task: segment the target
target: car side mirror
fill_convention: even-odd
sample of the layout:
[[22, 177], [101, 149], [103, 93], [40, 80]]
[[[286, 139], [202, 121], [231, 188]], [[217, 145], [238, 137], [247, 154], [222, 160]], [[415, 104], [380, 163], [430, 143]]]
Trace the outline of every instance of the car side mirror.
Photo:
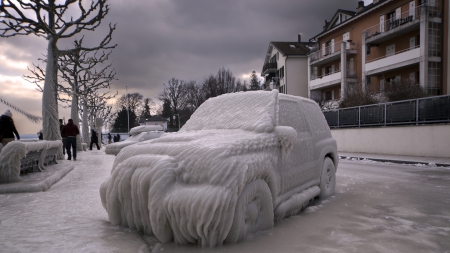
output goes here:
[[292, 149], [297, 140], [297, 131], [293, 128], [289, 126], [276, 126], [274, 130], [274, 131], [277, 135], [282, 149], [283, 155], [288, 155]]

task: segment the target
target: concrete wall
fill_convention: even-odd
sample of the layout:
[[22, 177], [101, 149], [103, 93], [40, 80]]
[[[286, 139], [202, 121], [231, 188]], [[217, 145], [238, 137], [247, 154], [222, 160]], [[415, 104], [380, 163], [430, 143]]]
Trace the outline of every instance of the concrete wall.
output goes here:
[[300, 57], [298, 56], [294, 57], [290, 56], [286, 59], [285, 70], [285, 77], [287, 88], [287, 94], [304, 97], [308, 98], [308, 71], [307, 73], [308, 67], [308, 59], [305, 55]]
[[450, 157], [450, 124], [443, 124], [441, 125], [430, 125], [408, 126], [363, 128], [331, 129], [332, 136], [336, 139], [338, 147], [338, 151], [343, 152], [352, 152], [380, 154], [404, 155], [438, 157]]

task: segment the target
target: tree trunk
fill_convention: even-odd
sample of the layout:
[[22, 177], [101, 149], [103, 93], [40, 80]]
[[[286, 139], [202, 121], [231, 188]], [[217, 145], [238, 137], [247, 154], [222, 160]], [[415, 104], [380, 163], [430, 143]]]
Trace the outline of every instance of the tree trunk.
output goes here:
[[84, 101], [83, 106], [83, 113], [82, 126], [83, 142], [89, 145], [90, 142], [89, 137], [88, 117], [87, 112], [87, 107], [86, 102], [88, 101]]
[[[77, 92], [78, 92], [78, 88], [76, 87], [74, 87], [73, 91], [71, 109], [71, 118], [73, 119], [73, 123], [80, 129], [78, 109], [78, 102], [79, 100]], [[77, 147], [77, 151], [82, 151], [82, 146], [81, 135], [77, 135], [76, 138]]]
[[[43, 140], [61, 140], [61, 137], [59, 125], [57, 95], [57, 79], [58, 67], [57, 63], [58, 59], [58, 51], [55, 39], [51, 37], [48, 42], [47, 59], [46, 72], [43, 90], [42, 106], [43, 128]], [[62, 148], [58, 153], [58, 159], [64, 159]]]

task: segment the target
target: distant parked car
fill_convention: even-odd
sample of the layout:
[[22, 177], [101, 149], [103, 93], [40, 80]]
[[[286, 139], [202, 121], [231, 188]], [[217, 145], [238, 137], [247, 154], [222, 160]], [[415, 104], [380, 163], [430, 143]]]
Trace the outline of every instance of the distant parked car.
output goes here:
[[124, 225], [155, 237], [163, 243], [173, 240], [178, 244], [193, 243], [210, 247], [224, 243], [235, 243], [244, 239], [249, 234], [272, 228], [274, 221], [297, 213], [308, 205], [315, 197], [324, 198], [334, 193], [336, 181], [335, 173], [338, 165], [336, 142], [332, 137], [324, 116], [316, 103], [308, 99], [282, 94], [274, 90], [233, 93], [209, 99], [199, 107], [179, 132], [165, 134], [159, 138], [139, 143], [124, 148], [115, 159], [110, 178], [102, 184], [100, 191], [102, 202], [113, 225]]
[[110, 154], [117, 155], [121, 149], [125, 147], [142, 141], [158, 138], [164, 133], [163, 128], [159, 125], [152, 125], [148, 126], [140, 126], [130, 129], [130, 137], [121, 142], [117, 142], [106, 145], [105, 152], [106, 154]]

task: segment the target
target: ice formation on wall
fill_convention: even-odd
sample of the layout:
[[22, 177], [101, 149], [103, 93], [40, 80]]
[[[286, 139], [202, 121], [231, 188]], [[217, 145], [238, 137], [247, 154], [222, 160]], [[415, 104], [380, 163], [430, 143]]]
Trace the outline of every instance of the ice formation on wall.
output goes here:
[[10, 183], [22, 181], [20, 177], [20, 159], [24, 157], [27, 153], [26, 144], [18, 141], [14, 141], [7, 144], [2, 150], [0, 154], [0, 183]]
[[38, 168], [41, 170], [45, 169], [43, 162], [45, 157], [46, 151], [51, 148], [56, 148], [60, 149], [62, 146], [62, 141], [44, 141], [30, 142], [14, 141], [9, 143], [4, 147], [0, 153], [0, 183], [10, 183], [19, 181], [23, 180], [20, 177], [20, 171], [21, 159], [25, 157], [28, 153], [36, 151], [41, 151], [40, 158], [38, 162]]
[[[278, 217], [282, 217], [301, 208], [304, 203], [318, 194], [318, 178], [289, 192], [284, 191], [280, 166], [291, 150], [298, 145], [297, 131], [289, 126], [278, 126], [278, 92], [256, 91], [252, 92], [227, 94], [206, 101], [191, 117], [184, 127], [177, 133], [167, 133], [159, 138], [138, 143], [123, 148], [114, 161], [111, 175], [100, 187], [101, 200], [112, 224], [126, 226], [156, 237], [163, 243], [173, 240], [178, 244], [197, 243], [202, 246], [211, 246], [220, 245], [224, 242], [234, 243], [245, 238], [246, 234], [271, 228], [273, 224], [275, 209]], [[296, 172], [304, 173], [301, 168]]]

